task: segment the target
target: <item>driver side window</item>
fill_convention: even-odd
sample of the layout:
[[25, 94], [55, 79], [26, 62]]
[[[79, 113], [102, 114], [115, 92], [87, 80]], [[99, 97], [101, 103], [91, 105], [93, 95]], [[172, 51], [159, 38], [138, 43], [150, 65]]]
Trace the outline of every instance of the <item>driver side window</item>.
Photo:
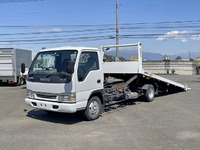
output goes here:
[[97, 52], [82, 52], [79, 59], [78, 72], [78, 80], [79, 82], [84, 81], [84, 80], [89, 72], [93, 70], [98, 70], [99, 68], [99, 64]]

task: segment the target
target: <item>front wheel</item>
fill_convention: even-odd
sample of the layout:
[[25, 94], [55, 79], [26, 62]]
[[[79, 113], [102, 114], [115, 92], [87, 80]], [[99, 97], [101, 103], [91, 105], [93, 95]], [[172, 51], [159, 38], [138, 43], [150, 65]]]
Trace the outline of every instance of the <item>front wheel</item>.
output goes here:
[[100, 100], [99, 97], [95, 96], [93, 97], [91, 97], [88, 102], [87, 107], [84, 113], [85, 118], [89, 121], [94, 120], [98, 118], [99, 118], [101, 111], [101, 109], [102, 105]]
[[145, 100], [148, 102], [152, 102], [154, 98], [155, 94], [155, 90], [153, 85], [149, 85], [146, 91], [145, 96]]

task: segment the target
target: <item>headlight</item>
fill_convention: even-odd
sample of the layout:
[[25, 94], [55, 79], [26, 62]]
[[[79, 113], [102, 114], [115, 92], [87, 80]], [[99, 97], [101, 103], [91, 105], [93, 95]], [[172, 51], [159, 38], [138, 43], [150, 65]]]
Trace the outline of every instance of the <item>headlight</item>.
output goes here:
[[27, 97], [32, 99], [36, 98], [35, 97], [34, 93], [30, 90], [27, 90]]
[[67, 95], [68, 94], [62, 94], [58, 96], [58, 101], [65, 102], [72, 102], [72, 103], [76, 102], [76, 96], [74, 92]]

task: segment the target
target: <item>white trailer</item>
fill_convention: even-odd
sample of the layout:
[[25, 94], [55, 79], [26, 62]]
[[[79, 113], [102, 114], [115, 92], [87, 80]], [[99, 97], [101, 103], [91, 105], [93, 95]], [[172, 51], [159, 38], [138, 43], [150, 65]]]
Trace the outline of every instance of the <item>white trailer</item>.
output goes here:
[[[73, 113], [81, 110], [87, 120], [93, 120], [98, 118], [105, 106], [128, 99], [135, 99], [142, 96], [146, 101], [150, 102], [154, 100], [154, 95], [164, 91], [186, 91], [190, 89], [183, 85], [156, 75], [146, 72], [142, 68], [142, 54], [141, 43], [137, 43], [134, 44], [102, 46], [101, 52], [97, 48], [81, 47], [63, 47], [43, 50], [38, 53], [31, 65], [27, 80], [27, 97], [25, 100], [26, 104], [32, 107], [45, 110], [47, 112], [56, 112]], [[104, 50], [115, 47], [125, 47], [128, 46], [138, 46], [138, 61], [124, 62], [103, 62]], [[107, 81], [110, 77], [115, 78], [112, 82]]]
[[[32, 61], [32, 51], [19, 49], [13, 48], [0, 48], [0, 83], [5, 83], [3, 82], [9, 83], [13, 83], [17, 85], [21, 85], [25, 81], [27, 73], [25, 74], [23, 73], [26, 73], [21, 71], [23, 70], [27, 70], [28, 73], [28, 68], [29, 68]], [[26, 67], [26, 68], [23, 67], [27, 66]]]

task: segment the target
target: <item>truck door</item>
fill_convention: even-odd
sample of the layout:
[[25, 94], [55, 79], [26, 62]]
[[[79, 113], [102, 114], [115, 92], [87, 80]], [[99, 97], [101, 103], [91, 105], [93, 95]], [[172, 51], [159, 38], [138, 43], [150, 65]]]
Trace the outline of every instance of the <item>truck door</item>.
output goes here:
[[94, 91], [103, 89], [103, 73], [101, 64], [99, 60], [100, 59], [98, 53], [99, 52], [84, 51], [80, 54], [77, 73], [76, 91], [77, 95], [76, 94], [77, 100], [82, 106], [83, 107], [85, 107], [87, 103], [87, 101], [91, 93], [92, 92]]

